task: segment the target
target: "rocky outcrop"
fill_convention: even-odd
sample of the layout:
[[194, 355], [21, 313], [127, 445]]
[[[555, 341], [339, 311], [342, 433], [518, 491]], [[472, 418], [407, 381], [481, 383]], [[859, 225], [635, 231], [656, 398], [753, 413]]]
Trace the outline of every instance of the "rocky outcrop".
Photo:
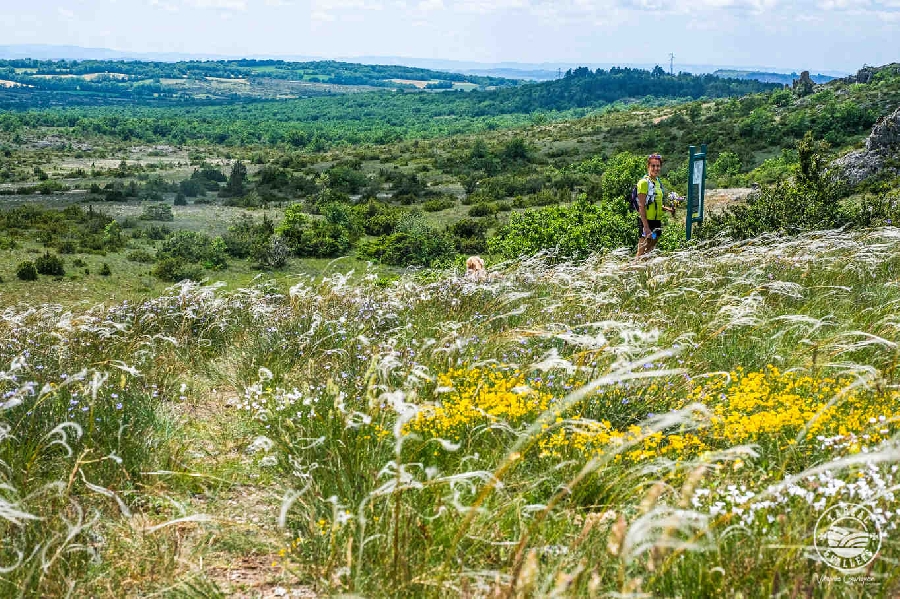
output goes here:
[[803, 71], [799, 80], [793, 80], [793, 90], [795, 94], [801, 97], [811, 94], [815, 88], [815, 84], [810, 77], [809, 71]]
[[835, 161], [833, 165], [850, 183], [856, 184], [885, 170], [889, 171], [892, 176], [898, 174], [897, 162], [900, 157], [900, 107], [890, 115], [880, 117], [873, 127], [870, 135], [866, 141], [865, 149], [851, 152]]
[[867, 84], [871, 83], [879, 72], [892, 70], [896, 73], [900, 74], [900, 64], [896, 63], [893, 63], [879, 67], [865, 66], [857, 71], [856, 75], [850, 75], [841, 79], [842, 82], [850, 84]]
[[858, 70], [855, 75], [850, 75], [840, 80], [846, 83], [853, 84], [857, 83], [862, 84], [867, 84], [871, 82], [874, 76], [878, 71], [878, 69], [874, 67], [866, 66]]

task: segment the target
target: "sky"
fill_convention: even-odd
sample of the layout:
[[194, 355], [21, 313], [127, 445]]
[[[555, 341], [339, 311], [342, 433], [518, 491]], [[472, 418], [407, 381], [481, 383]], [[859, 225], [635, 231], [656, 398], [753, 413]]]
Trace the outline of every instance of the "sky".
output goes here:
[[4, 25], [0, 43], [71, 45], [131, 52], [167, 52], [235, 56], [302, 56], [336, 58], [391, 56], [484, 62], [660, 64], [668, 67], [669, 53], [675, 53], [674, 64], [705, 64], [802, 70], [854, 72], [863, 66], [900, 61], [900, 0], [695, 0], [691, 2], [668, 0], [67, 0], [0, 0], [0, 20]]

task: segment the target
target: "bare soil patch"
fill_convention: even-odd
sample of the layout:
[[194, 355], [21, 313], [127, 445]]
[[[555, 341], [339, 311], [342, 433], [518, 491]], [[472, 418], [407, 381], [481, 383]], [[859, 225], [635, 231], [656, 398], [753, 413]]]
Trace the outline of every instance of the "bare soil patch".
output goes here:
[[731, 205], [744, 201], [756, 189], [750, 188], [724, 188], [720, 189], [706, 189], [705, 203], [706, 207], [711, 210], [721, 210]]

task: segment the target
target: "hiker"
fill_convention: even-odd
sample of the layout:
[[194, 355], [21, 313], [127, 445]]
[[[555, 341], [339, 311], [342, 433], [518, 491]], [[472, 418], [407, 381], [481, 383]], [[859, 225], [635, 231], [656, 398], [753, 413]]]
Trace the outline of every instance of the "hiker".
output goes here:
[[675, 215], [675, 208], [663, 205], [664, 191], [659, 176], [663, 157], [659, 154], [650, 154], [647, 159], [647, 175], [639, 180], [636, 187], [637, 195], [638, 224], [639, 236], [637, 252], [638, 257], [653, 251], [662, 233], [662, 221], [663, 210]]

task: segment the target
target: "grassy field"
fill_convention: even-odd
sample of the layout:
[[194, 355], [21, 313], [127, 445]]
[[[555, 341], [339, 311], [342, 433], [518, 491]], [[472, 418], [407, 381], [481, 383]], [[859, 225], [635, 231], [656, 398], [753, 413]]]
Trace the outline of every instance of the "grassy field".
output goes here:
[[[710, 245], [639, 261], [618, 253], [554, 265], [539, 257], [491, 268], [487, 282], [471, 282], [451, 272], [409, 275], [385, 286], [374, 276], [348, 279], [342, 274], [232, 290], [187, 284], [141, 302], [69, 309], [36, 303], [3, 313], [3, 391], [1, 459], [6, 466], [0, 523], [3, 594], [122, 596], [150, 595], [197, 596], [354, 593], [370, 596], [592, 596], [769, 597], [896, 597], [896, 499], [898, 390], [895, 381], [900, 234], [887, 228], [853, 233], [825, 232], [794, 238], [767, 237], [732, 245]], [[817, 521], [841, 501], [865, 506], [874, 560], [850, 574], [833, 568]]]

